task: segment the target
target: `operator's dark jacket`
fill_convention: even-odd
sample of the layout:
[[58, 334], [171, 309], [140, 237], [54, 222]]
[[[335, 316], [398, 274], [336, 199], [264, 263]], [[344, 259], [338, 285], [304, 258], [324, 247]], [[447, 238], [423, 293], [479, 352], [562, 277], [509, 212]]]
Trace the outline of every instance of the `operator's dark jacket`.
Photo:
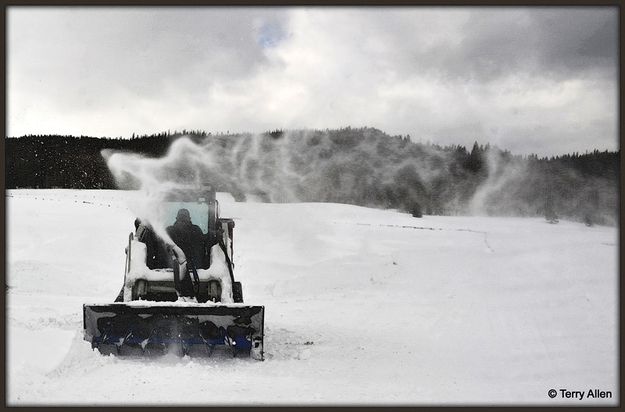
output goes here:
[[177, 219], [175, 223], [171, 226], [167, 227], [167, 232], [176, 245], [180, 247], [186, 256], [189, 267], [193, 266], [196, 268], [200, 268], [204, 266], [205, 245], [204, 244], [205, 237], [199, 226], [192, 224], [190, 220], [182, 219]]

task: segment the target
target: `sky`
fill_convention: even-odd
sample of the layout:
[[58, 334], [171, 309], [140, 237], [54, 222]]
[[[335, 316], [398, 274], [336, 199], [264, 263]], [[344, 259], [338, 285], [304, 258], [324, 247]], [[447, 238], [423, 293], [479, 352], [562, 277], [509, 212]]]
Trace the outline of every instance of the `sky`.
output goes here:
[[65, 134], [116, 137], [155, 133], [168, 130], [199, 129], [214, 132], [260, 132], [277, 129], [375, 127], [393, 135], [409, 135], [413, 141], [472, 146], [473, 142], [489, 143], [514, 153], [548, 155], [618, 148], [618, 9], [614, 7], [472, 7], [456, 8], [398, 7], [394, 8], [284, 7], [242, 8], [208, 7], [45, 7], [10, 6], [7, 11], [7, 136], [15, 137], [27, 134]]

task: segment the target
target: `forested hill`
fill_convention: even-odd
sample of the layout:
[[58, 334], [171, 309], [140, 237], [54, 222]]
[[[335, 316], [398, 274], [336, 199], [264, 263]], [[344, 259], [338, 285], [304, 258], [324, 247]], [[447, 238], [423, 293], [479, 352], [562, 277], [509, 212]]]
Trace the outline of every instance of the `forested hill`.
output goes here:
[[269, 201], [322, 201], [391, 208], [428, 214], [449, 214], [482, 213], [493, 215], [535, 216], [544, 214], [546, 209], [554, 209], [559, 216], [579, 220], [590, 219], [598, 223], [616, 224], [618, 220], [618, 203], [619, 153], [610, 151], [567, 154], [555, 157], [519, 156], [492, 146], [475, 144], [470, 148], [459, 146], [442, 146], [412, 142], [408, 136], [390, 136], [379, 130], [370, 128], [345, 128], [337, 130], [305, 130], [268, 132], [260, 135], [240, 134], [213, 134], [200, 131], [165, 133], [121, 139], [47, 135], [33, 135], [6, 139], [6, 188], [48, 188], [115, 189], [117, 185], [101, 154], [103, 149], [135, 152], [150, 157], [162, 157], [176, 139], [186, 136], [210, 155], [210, 165], [218, 190], [228, 191], [242, 199], [245, 193], [254, 193]]

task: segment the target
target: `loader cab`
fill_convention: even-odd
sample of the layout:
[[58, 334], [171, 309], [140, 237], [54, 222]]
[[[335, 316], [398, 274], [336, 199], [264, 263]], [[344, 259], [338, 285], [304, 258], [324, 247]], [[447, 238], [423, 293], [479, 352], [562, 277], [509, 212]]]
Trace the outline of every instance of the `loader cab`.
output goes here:
[[172, 225], [175, 222], [178, 211], [183, 208], [190, 212], [192, 223], [199, 226], [205, 235], [213, 235], [217, 227], [218, 211], [219, 206], [216, 197], [216, 192], [210, 188], [202, 192], [186, 191], [182, 190], [170, 193], [159, 206], [158, 214], [161, 222], [167, 222]]
[[[181, 190], [169, 193], [162, 202], [155, 206], [157, 219], [163, 225], [163, 229], [173, 226], [176, 221], [177, 214], [181, 209], [185, 209], [189, 212], [192, 224], [197, 226], [201, 229], [203, 238], [195, 247], [202, 250], [201, 254], [201, 261], [195, 263], [198, 269], [207, 269], [210, 265], [210, 247], [216, 243], [216, 237], [220, 231], [220, 224], [218, 216], [219, 212], [219, 205], [216, 199], [215, 191], [210, 189], [201, 192], [186, 190]], [[152, 245], [148, 244], [147, 254], [154, 259], [148, 259], [148, 269], [171, 269], [173, 264], [165, 242], [154, 234], [157, 239]], [[230, 227], [230, 240], [233, 231]]]
[[[187, 201], [177, 201], [173, 202], [167, 202], [160, 205], [159, 212], [161, 216], [160, 220], [165, 224], [167, 233], [176, 244], [183, 249], [188, 262], [192, 261], [196, 269], [208, 269], [210, 266], [210, 248], [215, 243], [214, 222], [209, 221], [212, 207], [207, 203], [200, 201], [195, 202]], [[172, 267], [171, 256], [166, 256], [170, 259], [160, 260], [168, 267]], [[188, 214], [189, 222], [185, 224], [186, 219], [178, 220], [178, 216], [183, 216]], [[167, 248], [160, 248], [160, 252], [167, 252]]]
[[[155, 206], [158, 220], [168, 227], [176, 222], [177, 213], [182, 209], [188, 210], [193, 225], [197, 225], [202, 233], [201, 239], [197, 239], [193, 246], [194, 256], [201, 256], [193, 260], [198, 272], [200, 270], [199, 301], [220, 301], [224, 285], [217, 280], [208, 278], [202, 279], [201, 270], [207, 270], [212, 267], [213, 249], [216, 245], [219, 250], [217, 256], [225, 256], [226, 264], [230, 273], [229, 282], [235, 301], [242, 301], [240, 282], [235, 282], [232, 274], [233, 262], [233, 236], [234, 220], [219, 218], [219, 204], [214, 190], [209, 189], [201, 192], [188, 190], [170, 193], [162, 202]], [[141, 242], [146, 244], [146, 266], [150, 271], [148, 275], [137, 278], [132, 286], [131, 300], [141, 299], [159, 301], [172, 301], [177, 299], [176, 288], [173, 281], [177, 263], [173, 259], [171, 251], [163, 240], [154, 234], [155, 242]]]

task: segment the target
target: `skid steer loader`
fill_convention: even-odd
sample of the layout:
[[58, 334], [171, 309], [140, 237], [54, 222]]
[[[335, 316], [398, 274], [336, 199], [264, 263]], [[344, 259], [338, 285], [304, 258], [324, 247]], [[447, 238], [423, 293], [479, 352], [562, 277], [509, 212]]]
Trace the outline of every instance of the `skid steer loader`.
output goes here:
[[103, 304], [83, 304], [84, 339], [103, 354], [158, 354], [174, 350], [183, 356], [197, 349], [210, 356], [217, 347], [227, 348], [233, 356], [247, 355], [263, 361], [264, 307], [244, 304], [241, 283], [234, 279], [233, 244], [234, 220], [219, 217], [219, 206], [214, 189], [208, 188], [199, 191], [187, 189], [171, 193], [157, 207], [159, 221], [172, 222], [186, 215], [195, 227], [195, 236], [188, 236], [177, 244], [174, 235], [175, 224], [166, 229], [172, 238], [167, 242], [157, 235], [149, 224], [138, 219], [135, 223], [136, 232], [129, 235], [126, 257], [123, 287], [115, 302]]

